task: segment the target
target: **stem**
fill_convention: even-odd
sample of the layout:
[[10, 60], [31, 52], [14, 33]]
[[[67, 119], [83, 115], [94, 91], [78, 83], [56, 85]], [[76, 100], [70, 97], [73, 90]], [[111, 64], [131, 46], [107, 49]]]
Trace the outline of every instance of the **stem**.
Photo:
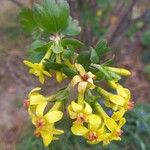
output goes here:
[[45, 61], [45, 59], [49, 59], [52, 53], [51, 48], [49, 48], [42, 60], [41, 60], [39, 64], [42, 65]]
[[100, 115], [102, 115], [103, 118], [107, 116], [108, 116], [101, 106], [97, 101], [95, 104], [95, 107], [97, 111]]
[[111, 94], [102, 88], [101, 87], [97, 87], [95, 88], [97, 92], [103, 96], [108, 97], [111, 95]]
[[82, 105], [84, 104], [84, 94], [79, 92], [78, 95], [78, 103]]

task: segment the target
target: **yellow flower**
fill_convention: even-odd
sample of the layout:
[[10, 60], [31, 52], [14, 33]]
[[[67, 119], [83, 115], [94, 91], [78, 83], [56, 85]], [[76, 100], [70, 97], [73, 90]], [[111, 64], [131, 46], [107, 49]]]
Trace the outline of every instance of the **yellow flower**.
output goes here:
[[33, 63], [29, 61], [24, 61], [24, 64], [29, 67], [30, 67], [29, 73], [32, 74], [33, 74], [38, 77], [40, 82], [43, 84], [45, 80], [45, 76], [51, 77], [50, 73], [48, 71], [44, 70], [44, 66], [40, 63]]
[[73, 133], [74, 134], [80, 136], [82, 136], [86, 138], [88, 143], [92, 144], [96, 144], [102, 141], [103, 141], [104, 137], [105, 137], [105, 133], [103, 124], [101, 118], [97, 115], [93, 114], [89, 116], [88, 119], [88, 127], [86, 127], [80, 124], [74, 124], [71, 129], [71, 130]]
[[[120, 136], [121, 136], [122, 131], [121, 128], [125, 123], [126, 121], [124, 117], [123, 119], [124, 111], [122, 110], [119, 112], [114, 113], [112, 116], [113, 117], [109, 117], [103, 109], [97, 102], [95, 105], [96, 109], [101, 116], [104, 122], [104, 124], [107, 129], [108, 130], [105, 130], [109, 132], [105, 132], [105, 136], [106, 135], [103, 140], [103, 143], [104, 145], [109, 143], [112, 140], [121, 140]], [[118, 121], [118, 125], [117, 123]]]
[[125, 100], [125, 103], [123, 107], [126, 109], [124, 110], [130, 110], [134, 107], [134, 103], [135, 102], [131, 101], [131, 93], [127, 88], [123, 88], [120, 84], [115, 82], [116, 81], [111, 80], [113, 81], [109, 81], [109, 85], [110, 84], [112, 88], [116, 89], [118, 95], [122, 96]]
[[74, 86], [77, 84], [78, 84], [78, 90], [79, 92], [84, 94], [86, 89], [88, 88], [90, 89], [94, 89], [95, 87], [94, 83], [93, 82], [93, 78], [94, 80], [95, 76], [94, 74], [90, 72], [86, 72], [82, 65], [80, 64], [75, 64], [75, 66], [78, 71], [80, 75], [78, 75], [74, 76], [71, 82], [71, 85]]
[[63, 131], [58, 129], [56, 129], [54, 124], [60, 120], [62, 118], [63, 114], [61, 111], [56, 110], [52, 110], [48, 111], [45, 115], [44, 112], [44, 110], [46, 106], [44, 107], [40, 107], [40, 105], [38, 105], [36, 111], [36, 113], [32, 113], [29, 108], [30, 113], [29, 111], [32, 121], [32, 122], [35, 126], [36, 128], [34, 133], [37, 137], [41, 136], [43, 140], [43, 142], [46, 147], [54, 140], [59, 139], [54, 135], [58, 135], [63, 133]]
[[131, 72], [129, 70], [121, 68], [109, 67], [104, 67], [107, 69], [110, 71], [111, 71], [123, 76], [127, 76], [131, 75]]
[[100, 94], [101, 95], [105, 98], [105, 104], [106, 106], [111, 108], [116, 111], [117, 110], [119, 106], [124, 106], [126, 102], [125, 98], [123, 97], [119, 94], [113, 94], [99, 87], [97, 87], [97, 90]]
[[71, 119], [76, 119], [75, 123], [82, 124], [87, 121], [88, 116], [91, 114], [92, 114], [92, 109], [90, 105], [86, 102], [84, 101], [83, 105], [77, 103], [73, 101], [72, 101], [70, 105], [68, 107], [68, 111]]
[[119, 123], [115, 125], [113, 130], [109, 133], [107, 133], [104, 140], [103, 141], [103, 145], [106, 145], [110, 143], [110, 141], [115, 140], [121, 140], [121, 138], [123, 131], [121, 129], [123, 125], [124, 125], [126, 121], [125, 118], [120, 118]]
[[43, 96], [43, 95], [38, 92], [42, 89], [39, 87], [37, 87], [32, 90], [30, 92], [28, 96], [28, 105], [29, 103], [28, 109], [29, 115], [31, 111], [34, 112], [36, 111], [37, 106], [40, 108], [45, 108], [48, 102], [47, 103], [48, 98]]

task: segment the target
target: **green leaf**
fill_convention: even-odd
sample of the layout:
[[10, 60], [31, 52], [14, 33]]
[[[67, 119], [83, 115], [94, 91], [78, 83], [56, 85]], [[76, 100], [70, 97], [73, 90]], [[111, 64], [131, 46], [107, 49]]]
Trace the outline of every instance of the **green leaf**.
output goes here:
[[47, 51], [36, 52], [38, 51], [29, 50], [29, 59], [30, 61], [35, 63], [39, 63], [44, 56], [46, 52]]
[[74, 36], [78, 35], [81, 31], [81, 26], [80, 28], [79, 24], [77, 20], [73, 20], [71, 16], [69, 19], [69, 24], [68, 25], [62, 32], [63, 35]]
[[74, 48], [76, 49], [84, 47], [84, 43], [83, 43], [80, 41], [76, 39], [72, 38], [65, 38], [61, 40], [61, 43], [63, 47], [68, 47], [66, 46], [70, 45]]
[[91, 63], [90, 56], [90, 52], [88, 51], [84, 51], [80, 53], [77, 59], [78, 63], [79, 63], [87, 70], [89, 70], [89, 67]]
[[104, 40], [99, 42], [98, 43], [95, 48], [95, 50], [97, 53], [99, 57], [101, 57], [107, 53], [107, 52], [111, 50], [110, 49], [107, 45], [107, 42]]
[[74, 54], [74, 48], [72, 46], [68, 46], [64, 52], [63, 56], [63, 60], [69, 59], [70, 60]]
[[90, 59], [92, 63], [98, 63], [99, 61], [99, 57], [96, 51], [94, 50], [96, 49], [91, 48], [91, 54]]
[[20, 13], [20, 22], [22, 26], [22, 29], [27, 32], [33, 32], [37, 27], [37, 25], [33, 17], [33, 13], [31, 9], [25, 8], [23, 8]]
[[67, 65], [63, 64], [56, 63], [48, 61], [48, 62], [45, 63], [45, 67], [47, 71], [48, 70], [50, 69], [63, 72], [64, 74], [70, 78], [71, 78], [77, 74], [74, 70], [70, 69]]
[[33, 6], [33, 10], [34, 18], [38, 25], [47, 33], [53, 33], [58, 32], [65, 28], [68, 24], [69, 18], [69, 12], [70, 14], [69, 6], [66, 0], [44, 0], [43, 3], [43, 5], [36, 4]]

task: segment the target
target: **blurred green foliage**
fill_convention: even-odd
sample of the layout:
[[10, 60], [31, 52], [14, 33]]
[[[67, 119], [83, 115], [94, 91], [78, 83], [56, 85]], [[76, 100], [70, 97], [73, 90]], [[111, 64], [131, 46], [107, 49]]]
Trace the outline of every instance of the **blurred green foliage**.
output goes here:
[[61, 136], [59, 141], [56, 141], [51, 144], [48, 148], [44, 148], [43, 144], [41, 140], [34, 137], [32, 132], [33, 132], [33, 128], [31, 131], [31, 127], [28, 129], [21, 139], [20, 143], [17, 145], [16, 150], [44, 150], [121, 150], [149, 150], [150, 148], [149, 142], [150, 136], [150, 104], [138, 104], [133, 111], [127, 113], [126, 116], [127, 122], [124, 128], [124, 134], [122, 138], [122, 141], [118, 142], [113, 142], [109, 145], [104, 147], [100, 144], [96, 145], [91, 145], [87, 144], [85, 140], [81, 137], [77, 137], [73, 135], [69, 131], [69, 130], [71, 126], [71, 122], [68, 121], [70, 120], [66, 118], [59, 126], [64, 129], [67, 130], [65, 134]]

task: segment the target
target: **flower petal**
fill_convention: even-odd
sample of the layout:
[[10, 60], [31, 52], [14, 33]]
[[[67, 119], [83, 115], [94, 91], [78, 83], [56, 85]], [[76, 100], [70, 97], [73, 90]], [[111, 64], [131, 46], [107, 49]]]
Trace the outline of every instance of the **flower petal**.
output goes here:
[[41, 136], [43, 138], [43, 142], [46, 148], [52, 141], [53, 137], [53, 135], [51, 133], [46, 130], [40, 130]]
[[79, 75], [75, 75], [77, 76], [74, 76], [71, 82], [71, 85], [74, 86], [78, 83], [82, 81], [81, 77]]
[[81, 64], [77, 64], [76, 62], [75, 66], [76, 68], [79, 72], [82, 77], [86, 72], [82, 65]]
[[77, 113], [73, 111], [72, 107], [71, 106], [70, 104], [68, 107], [68, 112], [70, 116], [71, 119], [75, 119], [77, 115]]
[[71, 103], [71, 106], [74, 112], [78, 112], [82, 111], [83, 107], [83, 106], [79, 104], [74, 102], [73, 100]]
[[87, 114], [91, 114], [92, 113], [92, 109], [90, 105], [86, 102], [83, 103], [85, 103], [85, 107], [84, 108], [83, 113]]
[[125, 110], [126, 109], [122, 108], [118, 111], [113, 113], [112, 118], [113, 119], [116, 121], [120, 120], [123, 116], [125, 112]]
[[126, 92], [122, 86], [121, 85], [117, 85], [117, 88], [116, 88], [118, 95], [119, 95], [125, 98], [128, 98], [128, 96]]
[[83, 82], [85, 81], [81, 82], [78, 84], [78, 92], [84, 94], [88, 84], [88, 82]]
[[40, 84], [41, 82], [43, 84], [45, 80], [44, 76], [41, 72], [40, 74], [39, 77]]
[[89, 130], [85, 127], [82, 125], [78, 124], [74, 124], [71, 128], [72, 133], [76, 135], [82, 136], [86, 134]]
[[93, 78], [97, 77], [91, 72], [89, 72], [87, 73], [89, 77], [93, 79]]
[[48, 121], [46, 122], [52, 123], [56, 122], [60, 120], [62, 118], [63, 114], [61, 111], [51, 111], [51, 110], [43, 117]]
[[115, 95], [111, 94], [109, 97], [110, 101], [115, 104], [122, 106], [125, 104], [125, 99], [119, 95]]
[[29, 94], [29, 98], [32, 94], [38, 94], [38, 90], [39, 91], [42, 89], [39, 87], [35, 87], [37, 88], [32, 89]]
[[34, 63], [33, 63], [29, 61], [24, 60], [23, 62], [26, 66], [30, 67], [34, 67]]
[[37, 94], [33, 95], [31, 95], [30, 98], [30, 105], [37, 105], [38, 104], [46, 101], [46, 99], [43, 95], [39, 94], [35, 95]]
[[89, 127], [90, 130], [97, 130], [100, 126], [102, 121], [100, 117], [97, 115], [91, 114], [93, 115], [89, 115], [88, 117]]
[[46, 101], [44, 102], [43, 102], [37, 105], [36, 110], [36, 115], [40, 117], [42, 117], [44, 113], [44, 111], [46, 107], [48, 102]]
[[106, 117], [105, 116], [104, 121], [107, 127], [110, 131], [114, 131], [118, 126], [116, 122], [111, 118], [110, 117]]

